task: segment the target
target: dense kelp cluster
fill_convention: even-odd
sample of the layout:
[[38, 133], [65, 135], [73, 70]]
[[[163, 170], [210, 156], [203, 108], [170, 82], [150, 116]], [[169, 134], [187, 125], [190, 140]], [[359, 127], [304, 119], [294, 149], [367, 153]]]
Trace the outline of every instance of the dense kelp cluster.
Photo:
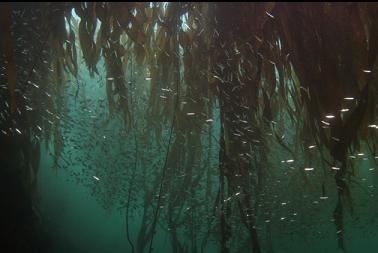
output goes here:
[[[378, 5], [359, 3], [338, 4], [328, 3], [306, 4], [264, 3], [55, 3], [35, 5], [31, 8], [3, 3], [1, 10], [2, 57], [1, 130], [2, 149], [9, 144], [13, 149], [4, 149], [3, 163], [19, 169], [25, 193], [32, 193], [38, 167], [41, 140], [53, 144], [54, 167], [58, 170], [67, 161], [64, 131], [80, 121], [70, 114], [66, 83], [77, 86], [73, 101], [80, 100], [80, 69], [84, 63], [91, 77], [103, 82], [107, 100], [105, 122], [92, 132], [100, 136], [108, 130], [122, 131], [122, 142], [115, 136], [107, 142], [98, 141], [88, 152], [86, 159], [86, 175], [101, 175], [101, 184], [88, 184], [107, 209], [117, 204], [125, 208], [127, 226], [136, 206], [143, 210], [139, 232], [127, 230], [127, 239], [133, 252], [152, 251], [154, 234], [159, 223], [170, 235], [173, 252], [203, 251], [210, 240], [215, 239], [223, 252], [237, 251], [270, 252], [273, 219], [278, 219], [280, 204], [274, 199], [286, 192], [286, 197], [295, 204], [301, 201], [290, 189], [307, 188], [310, 196], [333, 201], [333, 212], [328, 213], [334, 223], [339, 247], [344, 248], [344, 219], [347, 207], [353, 212], [352, 190], [358, 176], [357, 167], [362, 158], [377, 160], [377, 103]], [[92, 153], [105, 152], [107, 144], [119, 148], [122, 157], [112, 169], [102, 170]], [[287, 180], [288, 189], [276, 189], [283, 177]], [[122, 128], [113, 121], [120, 116], [123, 122]], [[114, 164], [115, 158], [110, 154], [107, 163]], [[182, 232], [187, 236], [185, 240], [179, 237]], [[279, 159], [277, 152], [287, 155]], [[103, 79], [100, 64], [106, 73]], [[303, 206], [303, 213], [312, 207]], [[280, 167], [285, 167], [289, 170], [283, 173]]]

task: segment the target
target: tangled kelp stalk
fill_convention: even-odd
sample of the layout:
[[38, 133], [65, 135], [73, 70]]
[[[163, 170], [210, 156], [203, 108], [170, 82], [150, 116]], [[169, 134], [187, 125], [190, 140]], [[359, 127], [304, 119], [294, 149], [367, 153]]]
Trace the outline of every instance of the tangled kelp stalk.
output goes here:
[[[338, 189], [338, 201], [334, 213], [335, 222], [338, 233], [339, 246], [343, 248], [343, 205], [347, 204], [351, 205], [351, 196], [348, 184], [352, 174], [347, 159], [349, 149], [359, 149], [360, 143], [358, 136], [369, 142], [366, 138], [369, 134], [369, 125], [373, 124], [376, 114], [376, 103], [375, 98], [377, 94], [376, 87], [377, 77], [376, 73], [377, 63], [376, 59], [378, 42], [377, 23], [376, 16], [378, 7], [364, 4], [355, 5], [351, 4], [342, 5], [330, 4], [307, 6], [299, 4], [294, 7], [284, 6], [277, 8], [277, 14], [281, 21], [280, 28], [285, 53], [292, 53], [291, 62], [301, 85], [308, 91], [306, 95], [302, 89], [302, 95], [309, 117], [305, 127], [317, 128], [311, 131], [318, 144], [326, 146], [332, 160], [326, 163], [339, 168], [335, 175], [335, 182]], [[302, 20], [302, 22], [292, 19], [293, 15]], [[357, 100], [354, 104], [348, 103], [349, 99]], [[344, 114], [345, 108], [349, 109], [348, 114]], [[328, 25], [328, 29], [323, 28]]]
[[[237, 247], [241, 251], [249, 249], [256, 253], [272, 246], [261, 237], [271, 229], [262, 230], [261, 219], [270, 220], [275, 210], [273, 182], [279, 173], [274, 166], [276, 148], [291, 156], [283, 161], [297, 172], [291, 176], [304, 187], [314, 180], [325, 199], [327, 187], [332, 187], [337, 193], [333, 215], [339, 247], [344, 248], [344, 227], [345, 205], [353, 211], [352, 190], [355, 174], [355, 161], [349, 158], [366, 146], [372, 158], [376, 157], [377, 137], [376, 133], [378, 62], [378, 8], [377, 4], [357, 3], [334, 4], [330, 3], [305, 4], [260, 3], [54, 3], [34, 7], [38, 14], [17, 5], [9, 6], [8, 14], [1, 17], [1, 31], [4, 36], [1, 47], [5, 73], [1, 78], [7, 83], [2, 92], [1, 121], [2, 138], [18, 139], [17, 132], [21, 132], [25, 142], [24, 148], [18, 147], [11, 159], [20, 159], [37, 169], [39, 157], [28, 154], [38, 149], [42, 132], [47, 145], [50, 139], [54, 144], [55, 168], [64, 156], [64, 127], [71, 123], [64, 86], [67, 78], [74, 77], [78, 86], [75, 101], [80, 91], [80, 61], [84, 62], [91, 77], [102, 76], [98, 65], [103, 62], [106, 73], [105, 86], [110, 120], [120, 115], [128, 131], [133, 131], [133, 137], [125, 135], [125, 142], [132, 138], [138, 154], [127, 180], [139, 178], [134, 182], [119, 186], [127, 191], [125, 208], [127, 224], [132, 206], [142, 205], [143, 213], [135, 248], [136, 252], [142, 252], [149, 243], [151, 252], [155, 230], [159, 220], [171, 236], [173, 252], [196, 252], [200, 246], [203, 251], [211, 236], [218, 238], [221, 252], [230, 252], [233, 237], [246, 241]], [[15, 63], [21, 56], [11, 54], [21, 45], [14, 45], [11, 29], [16, 29], [21, 36], [30, 32], [38, 33], [40, 49], [28, 53], [31, 59], [44, 58], [35, 65], [27, 62]], [[19, 23], [11, 24], [9, 11], [13, 11], [14, 19], [26, 14], [38, 26], [25, 28]], [[153, 161], [147, 154], [148, 150], [160, 150], [167, 138], [168, 143], [163, 161]], [[133, 80], [133, 64], [149, 81]], [[315, 165], [324, 173], [315, 180], [311, 178]], [[214, 149], [219, 150], [218, 167], [212, 163]], [[184, 242], [177, 235], [184, 231], [191, 243]], [[132, 199], [131, 194], [137, 187], [144, 190]], [[99, 198], [108, 203], [108, 196], [98, 193]], [[325, 185], [329, 177], [334, 177], [334, 184]], [[21, 72], [36, 74], [18, 76], [17, 69]], [[132, 239], [128, 232], [127, 238], [134, 251]], [[144, 120], [137, 120], [135, 115], [144, 115]], [[105, 192], [115, 185], [104, 185]], [[28, 166], [16, 165], [25, 170], [30, 171]], [[202, 217], [207, 217], [207, 223], [204, 227]]]

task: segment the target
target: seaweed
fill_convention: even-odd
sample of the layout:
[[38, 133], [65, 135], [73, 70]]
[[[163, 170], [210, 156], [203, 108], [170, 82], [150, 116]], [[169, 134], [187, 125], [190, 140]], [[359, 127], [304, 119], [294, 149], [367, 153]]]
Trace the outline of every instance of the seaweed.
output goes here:
[[[366, 144], [371, 156], [375, 158], [377, 137], [374, 126], [377, 113], [377, 99], [378, 9], [376, 4], [360, 3], [335, 4], [331, 3], [303, 4], [269, 3], [52, 3], [40, 8], [42, 14], [34, 21], [40, 25], [26, 28], [16, 24], [17, 32], [23, 35], [33, 32], [39, 37], [38, 48], [30, 53], [30, 63], [16, 53], [12, 27], [11, 11], [22, 7], [6, 4], [0, 8], [1, 49], [7, 86], [1, 94], [7, 104], [1, 105], [7, 118], [2, 129], [22, 132], [25, 148], [17, 147], [14, 156], [23, 161], [22, 169], [31, 173], [29, 185], [35, 185], [40, 156], [40, 137], [48, 144], [53, 143], [54, 168], [59, 168], [65, 154], [65, 141], [63, 129], [74, 122], [68, 115], [66, 85], [68, 78], [73, 77], [78, 82], [82, 59], [91, 77], [102, 76], [98, 68], [99, 62], [105, 65], [105, 86], [108, 118], [104, 127], [112, 127], [111, 121], [121, 115], [126, 131], [125, 143], [134, 142], [135, 154], [131, 170], [124, 169], [121, 180], [138, 178], [123, 189], [127, 236], [132, 252], [142, 252], [148, 244], [150, 253], [158, 225], [167, 226], [174, 252], [203, 251], [212, 236], [218, 237], [221, 252], [232, 252], [231, 242], [237, 237], [239, 225], [247, 232], [240, 239], [251, 244], [238, 246], [240, 250], [247, 248], [256, 253], [264, 251], [265, 243], [256, 227], [267, 212], [270, 219], [275, 207], [270, 200], [273, 182], [280, 171], [272, 166], [277, 150], [292, 157], [281, 164], [294, 163], [293, 168], [299, 166], [299, 174], [292, 174], [288, 181], [300, 184], [308, 191], [314, 184], [323, 197], [330, 192], [327, 180], [333, 177], [334, 189], [337, 193], [333, 215], [339, 247], [345, 249], [345, 206], [353, 210], [351, 183], [355, 174], [348, 156]], [[142, 223], [134, 245], [129, 229], [129, 217], [139, 202], [143, 203]], [[162, 150], [166, 144], [162, 165], [150, 175], [143, 167], [156, 166], [145, 160], [148, 150]], [[312, 185], [301, 166], [310, 162], [323, 167], [323, 173]], [[265, 236], [272, 241], [274, 228], [267, 223]], [[112, 201], [98, 191], [96, 196], [109, 206]], [[217, 166], [212, 165], [214, 153], [218, 151]], [[183, 230], [188, 238], [188, 242], [178, 237]], [[78, 86], [75, 96], [75, 102], [80, 99]], [[206, 224], [198, 218], [207, 215]], [[309, 145], [318, 147], [309, 153]], [[117, 186], [104, 184], [103, 188]], [[50, 73], [42, 76], [34, 73]]]

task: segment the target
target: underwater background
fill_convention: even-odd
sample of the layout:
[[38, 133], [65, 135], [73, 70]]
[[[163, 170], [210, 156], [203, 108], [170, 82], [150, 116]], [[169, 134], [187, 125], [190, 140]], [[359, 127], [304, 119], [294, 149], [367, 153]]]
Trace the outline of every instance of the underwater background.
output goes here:
[[0, 149], [1, 225], [4, 236], [0, 240], [3, 252], [99, 253], [106, 252], [173, 252], [177, 253], [286, 252], [378, 252], [377, 146], [378, 44], [378, 3], [196, 3], [144, 2], [116, 3], [0, 3]]

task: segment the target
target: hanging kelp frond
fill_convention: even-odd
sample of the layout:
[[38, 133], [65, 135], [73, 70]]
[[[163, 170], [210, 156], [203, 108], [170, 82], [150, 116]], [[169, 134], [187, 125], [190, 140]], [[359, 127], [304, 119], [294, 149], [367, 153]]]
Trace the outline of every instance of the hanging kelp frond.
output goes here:
[[79, 34], [80, 46], [82, 50], [84, 60], [88, 68], [90, 74], [93, 78], [94, 73], [98, 73], [96, 65], [99, 59], [99, 55], [96, 49], [96, 45], [94, 41], [94, 37], [97, 25], [96, 8], [97, 3], [92, 3], [87, 2], [83, 3], [79, 3], [75, 4], [75, 11], [80, 18], [79, 29]]
[[65, 57], [66, 65], [72, 75], [76, 78], [77, 78], [78, 72], [77, 57], [78, 59], [76, 48], [76, 36], [74, 30], [75, 28], [73, 27], [72, 20], [73, 19], [72, 14], [72, 7], [68, 7], [65, 13], [65, 18], [67, 23], [69, 27], [69, 31], [68, 31], [66, 43], [65, 42], [66, 48]]
[[[368, 113], [368, 108], [373, 108], [371, 88], [374, 76], [370, 74], [375, 67], [376, 49], [369, 44], [374, 42], [374, 38], [378, 35], [370, 33], [376, 29], [376, 20], [376, 8], [365, 4], [347, 4], [343, 5], [331, 4], [316, 4], [309, 6], [302, 4], [289, 5], [281, 4], [275, 10], [280, 26], [280, 32], [284, 50], [289, 53], [296, 74], [303, 88], [302, 97], [309, 113], [307, 117], [313, 127], [311, 133], [318, 142], [326, 145], [333, 160], [332, 165], [341, 168], [335, 175], [335, 181], [338, 188], [339, 200], [334, 212], [335, 222], [338, 232], [339, 246], [343, 248], [343, 227], [342, 223], [343, 211], [343, 204], [350, 203], [350, 192], [347, 182], [349, 175], [347, 158], [348, 152], [358, 138], [357, 134], [367, 128], [371, 123], [373, 112]], [[370, 24], [365, 20], [371, 20]]]
[[0, 32], [3, 37], [1, 41], [1, 52], [5, 55], [6, 65], [6, 73], [9, 93], [9, 97], [10, 113], [13, 115], [16, 109], [16, 96], [15, 92], [17, 80], [16, 75], [16, 66], [13, 57], [13, 43], [11, 31], [10, 29], [11, 25], [11, 7], [9, 4], [5, 4], [0, 11]]

